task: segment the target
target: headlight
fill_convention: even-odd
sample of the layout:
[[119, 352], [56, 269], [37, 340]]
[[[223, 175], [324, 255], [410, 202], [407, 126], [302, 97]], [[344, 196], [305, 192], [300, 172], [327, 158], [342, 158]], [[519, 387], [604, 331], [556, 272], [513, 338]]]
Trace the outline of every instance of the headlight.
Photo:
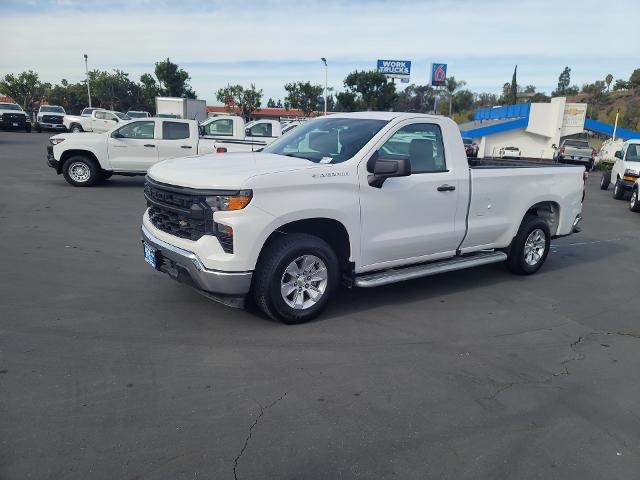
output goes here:
[[64, 138], [60, 138], [52, 137], [51, 136], [50, 141], [52, 145], [56, 145], [64, 141], [66, 139]]
[[43, 118], [44, 117], [39, 115], [37, 118], [37, 121], [42, 121]]
[[211, 207], [213, 211], [230, 211], [243, 209], [249, 204], [252, 198], [252, 190], [244, 190], [237, 193], [238, 194], [228, 195], [207, 196], [205, 200], [207, 204]]
[[639, 172], [637, 170], [631, 169], [626, 169], [624, 173], [624, 176], [639, 176]]

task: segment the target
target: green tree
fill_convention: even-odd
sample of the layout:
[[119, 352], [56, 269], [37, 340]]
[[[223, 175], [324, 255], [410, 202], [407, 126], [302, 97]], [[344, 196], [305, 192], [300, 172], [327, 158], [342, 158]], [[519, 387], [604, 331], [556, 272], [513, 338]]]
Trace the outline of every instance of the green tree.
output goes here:
[[311, 84], [309, 81], [305, 82], [298, 81], [285, 84], [284, 88], [287, 93], [285, 100], [290, 107], [302, 110], [305, 116], [309, 116], [311, 112], [318, 110], [319, 104], [319, 98], [323, 91], [323, 86], [316, 84]]
[[456, 80], [454, 76], [451, 76], [446, 78], [444, 86], [446, 91], [449, 103], [449, 116], [453, 115], [453, 99], [456, 92], [467, 84], [465, 81], [461, 80], [460, 81]]
[[397, 94], [397, 98], [394, 107], [394, 111], [401, 111], [423, 113], [433, 111], [435, 99], [435, 91], [431, 85], [420, 85], [410, 84], [401, 92]]
[[457, 92], [453, 97], [453, 113], [461, 113], [472, 109], [474, 104], [474, 94], [469, 90], [465, 89]]
[[352, 112], [358, 109], [357, 99], [357, 95], [352, 92], [339, 92], [336, 96], [336, 104], [333, 111], [346, 112]]
[[607, 86], [607, 94], [610, 90], [610, 87], [612, 82], [614, 78], [612, 74], [608, 74], [605, 78], [605, 82]]
[[509, 103], [515, 105], [517, 102], [518, 91], [517, 76], [517, 64], [514, 69], [509, 91]]
[[397, 97], [395, 89], [395, 84], [388, 80], [383, 73], [375, 71], [357, 71], [357, 70], [347, 75], [344, 81], [344, 84], [350, 96], [342, 96], [338, 95], [338, 101], [344, 105], [349, 103], [353, 99], [351, 108], [362, 110], [375, 110], [386, 111], [392, 109]]
[[160, 87], [158, 83], [155, 79], [152, 74], [148, 73], [141, 74], [140, 81], [141, 109], [142, 108], [147, 111], [155, 111], [155, 98], [160, 96]]
[[76, 114], [80, 113], [83, 108], [88, 104], [87, 90], [85, 81], [71, 84], [66, 79], [62, 79], [60, 83], [53, 86], [47, 94], [47, 99], [50, 104], [59, 105], [64, 107], [67, 113]]
[[630, 88], [636, 89], [640, 88], [640, 68], [634, 70], [631, 75], [628, 82]]
[[156, 62], [154, 72], [160, 84], [160, 93], [162, 96], [177, 97], [196, 98], [196, 94], [192, 89], [188, 82], [190, 78], [189, 74], [168, 58], [160, 62]]
[[276, 108], [276, 102], [271, 98], [269, 98], [267, 102], [267, 108]]
[[567, 89], [570, 84], [570, 76], [571, 70], [567, 65], [563, 70], [559, 76], [558, 81], [557, 88], [555, 92], [554, 90], [553, 96], [563, 96], [567, 95]]
[[41, 82], [37, 73], [31, 70], [24, 71], [17, 75], [11, 74], [7, 74], [0, 81], [0, 92], [11, 97], [26, 110], [30, 110], [34, 102], [43, 98], [51, 87], [50, 84]]
[[631, 88], [631, 87], [630, 83], [622, 79], [617, 79], [614, 85], [613, 90], [616, 91], [623, 90], [627, 90]]
[[140, 86], [131, 81], [128, 77], [128, 73], [116, 69], [111, 73], [107, 71], [102, 71], [94, 70], [88, 73], [91, 84], [92, 101], [95, 98], [97, 105], [113, 110], [120, 110], [125, 111], [135, 106], [137, 109], [140, 102], [141, 90]]
[[233, 113], [237, 112], [241, 114], [245, 120], [250, 118], [254, 113], [260, 109], [263, 90], [257, 90], [254, 84], [251, 84], [249, 88], [245, 88], [240, 85], [227, 85], [227, 87], [222, 88], [217, 91], [216, 96], [217, 100], [224, 103], [229, 113]]

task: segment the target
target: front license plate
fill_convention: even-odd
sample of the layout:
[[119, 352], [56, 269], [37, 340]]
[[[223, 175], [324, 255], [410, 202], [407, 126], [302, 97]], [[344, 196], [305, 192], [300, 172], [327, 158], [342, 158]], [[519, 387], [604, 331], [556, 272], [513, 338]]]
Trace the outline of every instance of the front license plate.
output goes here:
[[573, 158], [574, 160], [578, 160], [581, 158], [577, 156], [574, 156]]
[[145, 243], [143, 243], [144, 251], [144, 257], [146, 262], [150, 264], [153, 268], [157, 268], [156, 265], [156, 249], [153, 247]]
[[19, 126], [18, 125], [18, 123], [13, 123], [12, 125], [15, 127]]

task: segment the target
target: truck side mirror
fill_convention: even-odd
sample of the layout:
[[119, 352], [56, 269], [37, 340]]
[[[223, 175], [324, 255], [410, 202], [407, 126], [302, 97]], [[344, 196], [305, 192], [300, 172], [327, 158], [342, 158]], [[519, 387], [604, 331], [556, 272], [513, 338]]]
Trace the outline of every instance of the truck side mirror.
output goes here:
[[557, 149], [557, 145], [556, 144], [552, 144], [552, 149]]
[[622, 160], [623, 156], [622, 157], [622, 152], [623, 151], [619, 150], [615, 152], [614, 156], [617, 158]]
[[245, 136], [251, 136], [251, 132], [250, 128], [245, 128]]
[[368, 181], [369, 185], [375, 188], [381, 188], [387, 178], [400, 177], [411, 175], [411, 165], [409, 159], [401, 158], [396, 159], [386, 158], [380, 158], [378, 152], [375, 152], [367, 163], [367, 171], [373, 175], [368, 175]]

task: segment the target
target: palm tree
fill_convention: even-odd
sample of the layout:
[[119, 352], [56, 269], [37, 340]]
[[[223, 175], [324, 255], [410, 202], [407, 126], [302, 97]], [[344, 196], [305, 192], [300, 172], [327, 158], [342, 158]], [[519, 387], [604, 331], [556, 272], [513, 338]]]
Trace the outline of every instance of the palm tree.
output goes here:
[[447, 91], [449, 102], [449, 116], [452, 116], [453, 97], [456, 92], [467, 84], [465, 81], [457, 81], [454, 76], [447, 77], [444, 85], [446, 93]]
[[607, 85], [607, 92], [609, 92], [610, 88], [610, 86], [614, 78], [612, 74], [608, 74], [605, 79], [605, 81]]

